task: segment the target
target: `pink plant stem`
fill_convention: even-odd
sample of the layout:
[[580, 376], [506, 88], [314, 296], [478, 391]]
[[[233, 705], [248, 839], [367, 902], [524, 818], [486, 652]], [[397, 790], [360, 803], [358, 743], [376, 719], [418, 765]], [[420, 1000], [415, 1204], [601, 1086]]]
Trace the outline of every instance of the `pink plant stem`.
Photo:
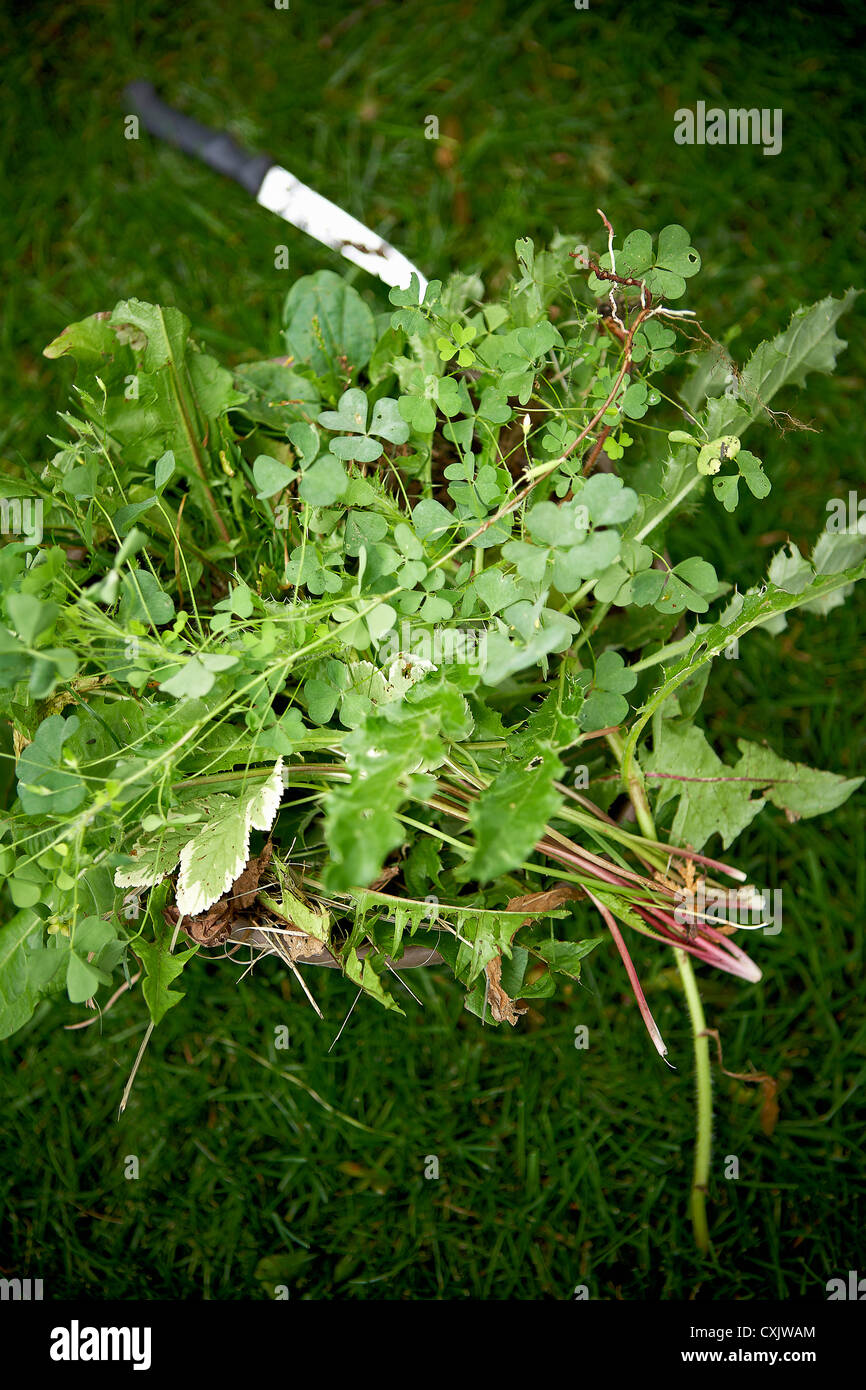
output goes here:
[[693, 851], [660, 842], [647, 841], [655, 847], [674, 856], [684, 858], [717, 870], [740, 882], [746, 882], [747, 874], [740, 870], [709, 857], [698, 854]]
[[[614, 865], [585, 849], [571, 844], [567, 846], [542, 840], [536, 847], [538, 851], [562, 862], [581, 868], [604, 881], [626, 887], [631, 883], [645, 888], [650, 886], [650, 880], [629, 869]], [[673, 891], [660, 884], [652, 884], [653, 888], [657, 887], [663, 893], [673, 896]]]
[[752, 982], [757, 982], [761, 977], [760, 970], [747, 954], [726, 936], [702, 924], [698, 924], [698, 937], [690, 942], [675, 922], [655, 906], [647, 904], [636, 908], [646, 921], [652, 917], [671, 942], [689, 953], [697, 956], [706, 963]]
[[585, 888], [587, 895], [601, 914], [609, 929], [622, 959], [645, 1025], [657, 1051], [662, 1058], [666, 1058], [667, 1050], [646, 1000], [636, 971], [616, 921], [607, 907], [589, 889]]
[[699, 927], [699, 932], [729, 952], [744, 965], [748, 972], [744, 977], [757, 983], [761, 978], [761, 972], [759, 968], [743, 950], [729, 937], [706, 924], [702, 923]]

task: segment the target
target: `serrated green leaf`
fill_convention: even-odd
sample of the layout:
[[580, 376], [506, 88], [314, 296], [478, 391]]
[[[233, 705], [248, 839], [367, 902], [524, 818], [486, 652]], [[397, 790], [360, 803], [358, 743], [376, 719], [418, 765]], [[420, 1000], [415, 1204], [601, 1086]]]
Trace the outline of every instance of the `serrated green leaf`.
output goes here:
[[733, 775], [754, 780], [766, 800], [785, 811], [790, 819], [813, 816], [834, 810], [845, 802], [864, 781], [864, 777], [846, 778], [830, 772], [818, 770], [782, 759], [768, 747], [737, 739], [741, 756], [732, 770]]
[[764, 805], [764, 800], [760, 795], [753, 798], [751, 784], [737, 780], [735, 771], [724, 764], [708, 743], [704, 734], [696, 726], [678, 729], [669, 724], [665, 726], [660, 748], [643, 759], [644, 771], [653, 786], [659, 785], [656, 802], [658, 811], [673, 798], [679, 798], [678, 808], [671, 828], [671, 838], [674, 843], [700, 850], [714, 832], [719, 831], [725, 849], [755, 817]]
[[177, 1005], [184, 997], [182, 992], [171, 988], [191, 958], [197, 954], [198, 947], [194, 945], [180, 951], [171, 953], [171, 935], [159, 912], [152, 916], [156, 926], [155, 939], [152, 943], [140, 939], [135, 942], [134, 948], [146, 973], [142, 991], [153, 1025], [157, 1026], [169, 1009]]
[[500, 773], [470, 808], [470, 819], [475, 835], [475, 849], [465, 872], [483, 882], [496, 878], [521, 864], [532, 852], [536, 843], [543, 835], [547, 823], [564, 799], [553, 783], [562, 775], [562, 765], [554, 752], [548, 749], [529, 761], [507, 768]]

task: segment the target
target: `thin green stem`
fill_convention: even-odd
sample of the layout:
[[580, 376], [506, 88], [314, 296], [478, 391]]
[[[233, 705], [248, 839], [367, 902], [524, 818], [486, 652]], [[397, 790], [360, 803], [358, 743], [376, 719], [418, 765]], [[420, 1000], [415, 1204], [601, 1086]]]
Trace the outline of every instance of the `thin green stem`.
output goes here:
[[712, 1104], [712, 1085], [709, 1042], [701, 996], [690, 956], [678, 947], [674, 952], [687, 1003], [694, 1041], [697, 1107], [696, 1142], [690, 1204], [690, 1213], [696, 1246], [703, 1255], [709, 1251], [709, 1233], [706, 1209], [706, 1199], [709, 1181], [713, 1111]]
[[[709, 1180], [712, 1133], [712, 1088], [709, 1045], [703, 1008], [697, 980], [689, 953], [675, 946], [674, 953], [684, 990], [692, 1032], [694, 1048], [697, 1104], [695, 1153], [690, 1201], [690, 1214], [695, 1241], [699, 1251], [704, 1255], [709, 1249], [709, 1235], [706, 1208], [706, 1197]], [[626, 785], [640, 827], [644, 835], [653, 840], [657, 837], [641, 771], [637, 759], [633, 757], [628, 769]], [[622, 767], [624, 741], [616, 734], [607, 735], [608, 743]]]

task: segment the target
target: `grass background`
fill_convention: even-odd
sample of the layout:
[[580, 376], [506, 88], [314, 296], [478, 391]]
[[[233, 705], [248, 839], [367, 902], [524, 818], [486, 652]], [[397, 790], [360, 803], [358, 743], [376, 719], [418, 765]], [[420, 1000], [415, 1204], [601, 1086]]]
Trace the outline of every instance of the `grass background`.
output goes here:
[[[756, 944], [766, 978], [756, 987], [703, 975], [708, 1024], [721, 1029], [729, 1071], [765, 1070], [779, 1081], [779, 1120], [771, 1137], [761, 1131], [760, 1089], [718, 1074], [711, 1208], [715, 1258], [695, 1259], [686, 1212], [693, 1121], [690, 1047], [673, 961], [638, 938], [634, 954], [677, 1071], [667, 1071], [650, 1050], [614, 949], [594, 955], [580, 988], [530, 1014], [516, 1033], [487, 1029], [462, 1011], [460, 991], [434, 972], [413, 972], [405, 1022], [359, 1004], [335, 1050], [326, 1052], [355, 992], [325, 971], [314, 982], [328, 1021], [322, 1026], [274, 966], [237, 986], [231, 968], [207, 965], [190, 974], [187, 1000], [156, 1031], [124, 1118], [115, 1107], [145, 1027], [141, 998], [121, 999], [98, 1032], [63, 1033], [72, 1008], [45, 1005], [0, 1058], [6, 1134], [0, 1165], [2, 1272], [44, 1278], [47, 1297], [234, 1299], [271, 1296], [280, 1283], [295, 1297], [565, 1299], [582, 1283], [596, 1299], [823, 1297], [825, 1280], [864, 1266], [864, 828], [862, 795], [833, 816], [792, 826], [771, 809], [738, 841], [738, 860], [758, 882], [784, 888], [784, 931]], [[0, 456], [41, 458], [70, 383], [67, 364], [48, 364], [40, 350], [68, 323], [130, 295], [182, 306], [200, 339], [229, 362], [278, 352], [279, 304], [293, 278], [337, 259], [258, 208], [236, 187], [148, 138], [125, 140], [123, 84], [147, 76], [173, 103], [263, 149], [389, 237], [430, 274], [477, 268], [494, 290], [508, 272], [517, 235], [544, 242], [557, 228], [599, 247], [597, 206], [623, 231], [682, 221], [705, 260], [686, 300], [738, 356], [785, 325], [794, 306], [864, 280], [864, 62], [854, 40], [857, 10], [666, 3], [575, 7], [566, 0], [317, 4], [49, 3], [6, 8], [0, 142], [5, 162]], [[754, 633], [734, 661], [717, 663], [702, 718], [720, 748], [765, 736], [782, 755], [853, 776], [866, 761], [861, 594], [826, 620], [796, 616], [780, 639]], [[735, 582], [752, 583], [785, 537], [807, 547], [823, 523], [827, 500], [862, 486], [863, 310], [840, 327], [850, 344], [837, 376], [789, 402], [819, 433], [755, 434], [775, 488], [729, 517], [711, 503], [681, 537]], [[673, 111], [697, 102], [783, 109], [784, 151], [675, 146]], [[290, 246], [291, 273], [273, 268], [278, 244]], [[291, 1048], [274, 1051], [274, 1027], [288, 1024]], [[349, 270], [371, 301], [385, 305], [378, 287]], [[574, 1049], [576, 1023], [589, 1025], [590, 1050]], [[739, 1180], [725, 1180], [725, 1155], [739, 1157]], [[428, 1154], [440, 1159], [439, 1181], [423, 1178]], [[139, 1180], [125, 1177], [128, 1154], [140, 1160]], [[439, 140], [424, 138], [429, 115], [439, 118]]]

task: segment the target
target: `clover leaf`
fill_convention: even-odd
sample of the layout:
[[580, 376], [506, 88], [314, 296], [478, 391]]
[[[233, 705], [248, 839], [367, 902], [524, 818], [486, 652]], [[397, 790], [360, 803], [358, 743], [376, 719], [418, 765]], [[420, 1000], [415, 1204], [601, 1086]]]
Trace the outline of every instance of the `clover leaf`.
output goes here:
[[297, 476], [297, 471], [268, 455], [259, 455], [253, 463], [253, 476], [258, 489], [257, 498], [262, 499], [267, 499], [286, 489]]
[[[642, 229], [628, 233], [620, 250], [615, 252], [616, 274], [624, 278], [641, 280], [653, 296], [670, 300], [680, 298], [685, 291], [686, 280], [697, 274], [701, 266], [701, 258], [690, 242], [689, 233], [676, 223], [662, 229], [658, 238], [657, 249], [653, 255], [651, 235]], [[588, 286], [597, 296], [608, 295], [612, 284], [591, 273]], [[600, 261], [602, 268], [612, 270], [610, 254], [605, 252]]]
[[709, 606], [708, 600], [714, 597], [718, 589], [718, 578], [712, 565], [699, 557], [692, 557], [679, 563], [667, 572], [657, 569], [648, 570], [635, 577], [632, 588], [632, 602], [639, 607], [653, 605], [659, 612], [677, 614], [687, 609], [696, 613], [705, 613]]
[[367, 424], [369, 409], [366, 392], [359, 388], [351, 388], [341, 395], [338, 410], [321, 412], [317, 421], [329, 430], [354, 432], [331, 440], [329, 450], [336, 458], [367, 463], [379, 458], [383, 450], [382, 444], [370, 436], [375, 435], [394, 443], [404, 443], [409, 435], [409, 426], [398, 410], [398, 401], [389, 397], [382, 397], [375, 403], [369, 429]]
[[427, 320], [421, 310], [425, 308], [429, 310], [435, 306], [439, 298], [442, 287], [441, 281], [435, 280], [429, 282], [422, 297], [417, 273], [412, 272], [409, 286], [405, 288], [393, 287], [389, 292], [390, 302], [399, 308], [391, 317], [392, 329], [401, 330], [410, 336], [418, 334], [422, 331]]
[[675, 342], [675, 334], [673, 330], [665, 327], [658, 320], [653, 318], [644, 323], [635, 335], [631, 355], [633, 363], [637, 364], [649, 357], [649, 370], [655, 371], [668, 364], [674, 357], [672, 347]]
[[594, 671], [578, 672], [577, 681], [584, 691], [585, 697], [579, 716], [580, 727], [586, 732], [613, 727], [622, 722], [628, 714], [629, 704], [624, 695], [633, 689], [637, 681], [637, 675], [627, 667], [621, 655], [613, 650], [607, 650], [598, 657]]
[[728, 512], [734, 512], [738, 502], [738, 488], [740, 477], [744, 480], [752, 495], [759, 499], [768, 495], [771, 490], [771, 483], [763, 469], [761, 461], [748, 450], [740, 450], [735, 458], [739, 473], [713, 478], [713, 490], [716, 497]]
[[[337, 457], [332, 454], [325, 455], [305, 471], [299, 486], [299, 496], [313, 507], [328, 507], [345, 493], [349, 480], [345, 470]], [[353, 458], [358, 455], [348, 455]]]

